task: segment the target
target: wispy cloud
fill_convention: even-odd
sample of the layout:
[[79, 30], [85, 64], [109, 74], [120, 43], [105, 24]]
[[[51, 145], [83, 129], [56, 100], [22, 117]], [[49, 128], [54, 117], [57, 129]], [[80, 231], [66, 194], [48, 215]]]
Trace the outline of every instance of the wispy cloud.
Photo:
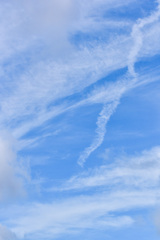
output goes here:
[[5, 227], [1, 225], [0, 226], [0, 240], [16, 240], [17, 238], [15, 234]]
[[[49, 125], [48, 122], [68, 111], [92, 105], [103, 105], [97, 119], [97, 127], [95, 131], [95, 136], [90, 145], [80, 155], [78, 162], [82, 167], [88, 157], [102, 144], [106, 133], [106, 127], [122, 98], [126, 94], [140, 86], [159, 80], [159, 69], [143, 67], [144, 63], [139, 62], [160, 53], [159, 39], [160, 35], [159, 25], [160, 9], [160, 1], [154, 2], [151, 10], [147, 7], [136, 12], [138, 4], [148, 5], [144, 1], [130, 0], [76, 0], [52, 0], [18, 1], [17, 3], [7, 0], [1, 1], [0, 16], [0, 30], [1, 34], [0, 45], [0, 93], [0, 129], [10, 133], [6, 136], [1, 131], [0, 144], [0, 201], [24, 195], [24, 184], [28, 176], [16, 154], [20, 150], [25, 151], [27, 146], [33, 146], [40, 144], [40, 139], [51, 135], [50, 129], [43, 134], [43, 128]], [[21, 239], [52, 239], [70, 233], [76, 233], [90, 229], [103, 230], [112, 227], [121, 227], [133, 224], [135, 220], [129, 210], [136, 208], [154, 207], [159, 201], [159, 191], [158, 187], [160, 174], [159, 168], [160, 152], [160, 147], [158, 146], [135, 155], [125, 156], [120, 156], [110, 164], [97, 167], [89, 171], [85, 171], [78, 175], [74, 173], [69, 180], [45, 193], [45, 201], [37, 201], [30, 196], [28, 202], [16, 206], [11, 205], [0, 209], [2, 224], [8, 226], [14, 233], [0, 225], [0, 240], [16, 240], [15, 234]], [[34, 133], [37, 127], [41, 128], [40, 134]], [[134, 11], [133, 17], [127, 13], [128, 10]], [[33, 170], [33, 180], [37, 169], [37, 165]], [[49, 180], [46, 185], [47, 190], [49, 185]], [[34, 181], [40, 182], [40, 178]], [[53, 202], [53, 192], [55, 197]], [[60, 194], [65, 194], [59, 198]]]
[[129, 225], [134, 223], [134, 219], [128, 215], [124, 214], [117, 218], [115, 215], [117, 211], [122, 212], [139, 207], [145, 208], [146, 207], [152, 207], [158, 202], [159, 192], [158, 190], [148, 190], [144, 190], [120, 191], [109, 193], [104, 193], [87, 196], [81, 196], [69, 198], [64, 200], [48, 204], [34, 204], [18, 210], [22, 213], [19, 217], [14, 216], [14, 220], [10, 220], [8, 224], [12, 224], [12, 231], [22, 238], [25, 236], [29, 239], [43, 239], [47, 236], [48, 239], [51, 239], [60, 235], [67, 234], [67, 232], [72, 233], [76, 231], [80, 231], [90, 229], [95, 229], [95, 228], [103, 230], [109, 227], [121, 227]]
[[78, 176], [75, 176], [66, 182], [64, 186], [58, 188], [54, 191], [76, 190], [82, 190], [94, 187], [102, 187], [104, 190], [104, 187], [109, 188], [113, 186], [120, 188], [130, 188], [128, 189], [137, 188], [139, 189], [157, 187], [158, 189], [160, 174], [159, 166], [160, 154], [160, 147], [158, 146], [147, 151], [143, 151], [141, 154], [133, 156], [117, 156], [117, 160], [112, 159], [112, 163], [114, 160], [115, 162], [109, 165], [104, 165], [98, 168], [93, 169], [87, 172], [84, 172]]
[[142, 48], [143, 40], [143, 33], [142, 31], [145, 26], [153, 23], [159, 20], [160, 14], [160, 2], [158, 1], [157, 0], [158, 5], [157, 9], [148, 17], [142, 19], [138, 19], [137, 23], [133, 26], [131, 35], [133, 39], [133, 46], [129, 54], [128, 61], [128, 70], [132, 77], [136, 78], [136, 73], [134, 67], [136, 61], [141, 48]]
[[104, 105], [103, 109], [102, 110], [99, 115], [97, 122], [96, 137], [90, 147], [86, 148], [84, 152], [80, 155], [80, 157], [78, 161], [78, 163], [80, 166], [84, 166], [83, 165], [88, 157], [89, 157], [91, 153], [99, 147], [102, 143], [103, 142], [106, 131], [106, 125], [109, 120], [111, 116], [115, 110], [118, 104], [118, 101], [112, 102], [114, 103]]
[[[160, 16], [160, 7], [158, 4], [157, 10], [152, 14], [148, 17], [143, 19], [139, 19], [137, 23], [133, 25], [131, 36], [133, 39], [133, 45], [130, 50], [129, 52], [127, 66], [128, 64], [128, 71], [132, 78], [127, 80], [131, 82], [126, 84], [126, 90], [130, 89], [133, 83], [138, 80], [136, 72], [134, 68], [137, 58], [138, 55], [142, 46], [143, 40], [141, 29], [146, 25], [150, 24], [158, 20]], [[97, 122], [97, 127], [96, 131], [97, 133], [95, 138], [90, 146], [91, 147], [86, 148], [82, 154], [80, 156], [78, 163], [82, 166], [93, 151], [95, 151], [102, 143], [103, 142], [106, 131], [106, 125], [110, 117], [114, 112], [118, 104], [119, 103], [113, 103], [112, 110], [107, 112], [106, 110], [106, 106], [104, 105]], [[119, 101], [123, 94], [123, 92], [119, 97]], [[102, 120], [106, 119], [105, 120], [105, 121]], [[105, 103], [105, 98], [104, 101]]]
[[21, 165], [17, 163], [16, 156], [16, 152], [14, 148], [13, 149], [14, 144], [15, 146], [17, 145], [13, 143], [13, 139], [5, 134], [4, 133], [3, 138], [0, 138], [0, 166], [1, 164], [0, 173], [0, 190], [1, 188], [0, 195], [0, 201], [2, 201], [7, 200], [11, 198], [13, 199], [17, 197], [18, 196], [23, 196], [25, 192], [23, 186], [24, 180], [27, 176], [27, 174]]
[[[97, 228], [103, 230], [112, 227], [121, 227], [134, 224], [135, 220], [130, 215], [129, 210], [133, 210], [135, 208], [155, 207], [159, 201], [159, 181], [160, 173], [159, 168], [160, 148], [159, 146], [132, 156], [119, 156], [115, 163], [107, 166], [103, 166], [74, 177], [67, 182], [60, 190], [81, 190], [75, 196], [71, 196], [64, 199], [56, 199], [51, 203], [31, 203], [24, 206], [16, 206], [12, 209], [8, 208], [7, 211], [1, 210], [1, 217], [10, 215], [10, 220], [5, 221], [20, 238], [27, 237], [27, 239], [42, 239], [46, 237], [49, 239], [65, 234], [70, 233], [70, 234], [84, 230]], [[92, 188], [97, 187], [97, 192], [81, 192], [86, 188]], [[122, 214], [117, 218], [117, 212]], [[126, 209], [128, 214], [123, 214]], [[18, 211], [19, 215], [15, 215]]]
[[[2, 84], [3, 95], [1, 97], [1, 116], [0, 120], [2, 128], [8, 128], [10, 131], [19, 132], [19, 134], [15, 134], [15, 138], [20, 137], [28, 131], [35, 127], [34, 122], [43, 122], [44, 115], [52, 117], [55, 114], [49, 114], [48, 106], [52, 103], [53, 108], [58, 108], [53, 105], [56, 101], [81, 91], [91, 84], [104, 77], [112, 71], [127, 66], [128, 56], [131, 46], [131, 37], [121, 33], [118, 37], [112, 36], [109, 42], [101, 44], [94, 42], [91, 45], [78, 49], [71, 47], [67, 48], [70, 53], [69, 59], [64, 56], [55, 58], [55, 54], [46, 61], [46, 53], [36, 56], [36, 53], [30, 55], [31, 62], [25, 61], [26, 51], [32, 52], [34, 48], [33, 39], [29, 38], [32, 44], [26, 45], [23, 50], [19, 49], [13, 48], [19, 55], [20, 58], [24, 61], [21, 65], [22, 69], [17, 76], [16, 72], [16, 64], [20, 64], [15, 55], [10, 55], [7, 57], [8, 61], [14, 62], [10, 71], [7, 72], [8, 76], [12, 75], [14, 77], [8, 83], [6, 92], [6, 84]], [[20, 36], [23, 40], [24, 36], [21, 32], [21, 27], [19, 23], [25, 26], [25, 23], [21, 20], [20, 22], [17, 12], [22, 15], [23, 6], [18, 7], [4, 4], [5, 8], [3, 14], [6, 12], [11, 13], [15, 26], [4, 22], [2, 26], [6, 26], [5, 29], [4, 36], [10, 36], [10, 29], [14, 32], [13, 36]], [[29, 13], [30, 17], [28, 21], [32, 21], [32, 17], [35, 18], [34, 13], [37, 11], [40, 15], [35, 3], [25, 2], [28, 6], [24, 15]], [[2, 67], [2, 77], [6, 77], [6, 68]], [[28, 124], [28, 130], [20, 132], [18, 128], [23, 129], [23, 124], [25, 128]], [[10, 44], [5, 41], [8, 45], [2, 49], [9, 49]], [[92, 4], [92, 11], [99, 2], [95, 2], [96, 5]], [[51, 48], [45, 45], [46, 52]], [[89, 10], [89, 5], [87, 5], [85, 11], [90, 11]], [[49, 8], [49, 1], [44, 8]], [[71, 9], [72, 1], [67, 8]], [[120, 1], [117, 1], [117, 4], [124, 4]], [[13, 42], [18, 41], [8, 38]], [[52, 29], [52, 25], [46, 28]], [[39, 21], [40, 17], [34, 21]], [[129, 28], [131, 28], [133, 23], [131, 23]], [[84, 24], [86, 17], [86, 13], [84, 19]], [[105, 19], [101, 19], [101, 21], [106, 21]], [[55, 20], [48, 22], [53, 22], [54, 25]], [[77, 22], [77, 30], [79, 26]], [[42, 117], [42, 121], [38, 120]], [[31, 5], [34, 5], [32, 10]], [[59, 59], [55, 62], [56, 58]], [[38, 42], [38, 46], [41, 47]]]

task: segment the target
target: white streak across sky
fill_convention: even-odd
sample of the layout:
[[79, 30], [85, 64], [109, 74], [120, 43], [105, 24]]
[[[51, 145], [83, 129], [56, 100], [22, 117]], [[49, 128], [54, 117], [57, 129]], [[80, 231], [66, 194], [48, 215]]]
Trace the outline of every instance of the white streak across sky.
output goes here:
[[[135, 70], [134, 66], [136, 62], [137, 58], [138, 55], [143, 43], [143, 35], [141, 31], [145, 26], [154, 22], [158, 21], [158, 20], [160, 16], [160, 4], [158, 0], [158, 6], [156, 11], [152, 13], [149, 17], [142, 19], [138, 19], [138, 22], [134, 25], [133, 26], [131, 36], [133, 39], [133, 46], [129, 52], [128, 59], [128, 72], [131, 77], [127, 80], [131, 82], [126, 84], [126, 91], [130, 88], [135, 81], [138, 81], [138, 77]], [[118, 105], [116, 101], [111, 104], [108, 104], [108, 106], [104, 105], [104, 106], [98, 118], [97, 123], [97, 127], [96, 132], [97, 134], [93, 142], [90, 147], [86, 148], [84, 152], [81, 155], [78, 161], [78, 162], [82, 167], [86, 160], [94, 150], [96, 150], [102, 143], [103, 142], [106, 130], [106, 125], [111, 116], [114, 112]], [[118, 98], [121, 98], [123, 94], [122, 92], [122, 95]]]
[[69, 239], [100, 240], [131, 239], [158, 240], [159, 237], [155, 229], [159, 229], [159, 210], [160, 200], [159, 183], [160, 173], [159, 169], [160, 151], [159, 143], [160, 135], [160, 113], [159, 109], [160, 71], [159, 67], [160, 59], [160, 1], [146, 0], [87, 0], [35, 0], [13, 1], [0, 1], [0, 179], [0, 240], [54, 240]]

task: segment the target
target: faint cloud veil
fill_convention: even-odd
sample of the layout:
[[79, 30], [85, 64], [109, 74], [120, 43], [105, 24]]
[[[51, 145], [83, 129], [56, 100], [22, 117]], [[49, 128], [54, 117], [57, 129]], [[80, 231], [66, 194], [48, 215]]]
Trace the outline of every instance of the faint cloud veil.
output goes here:
[[23, 187], [23, 182], [26, 177], [26, 174], [24, 170], [19, 164], [17, 160], [16, 151], [15, 146], [14, 148], [15, 143], [13, 139], [8, 135], [4, 134], [0, 136], [0, 186], [0, 201], [7, 200], [11, 198], [13, 199], [18, 196], [22, 196], [26, 193]]

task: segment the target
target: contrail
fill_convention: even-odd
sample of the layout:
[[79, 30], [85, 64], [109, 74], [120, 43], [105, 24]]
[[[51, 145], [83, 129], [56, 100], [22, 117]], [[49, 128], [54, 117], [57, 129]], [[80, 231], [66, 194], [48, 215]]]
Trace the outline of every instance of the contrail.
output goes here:
[[[135, 63], [138, 57], [138, 55], [142, 46], [143, 42], [143, 34], [141, 30], [147, 25], [152, 23], [158, 20], [160, 16], [160, 0], [157, 1], [158, 5], [157, 9], [148, 17], [142, 19], [138, 19], [136, 23], [133, 26], [131, 36], [133, 40], [133, 47], [132, 47], [128, 56], [128, 65], [127, 63], [128, 69], [128, 75], [131, 77], [132, 81], [128, 82], [128, 86], [126, 86], [126, 90], [124, 92], [132, 86], [137, 80], [137, 74], [135, 70]], [[119, 99], [114, 101], [111, 103], [104, 103], [104, 105], [98, 117], [97, 124], [96, 135], [93, 141], [90, 146], [85, 149], [82, 153], [79, 158], [78, 163], [81, 166], [83, 166], [86, 160], [90, 155], [90, 154], [98, 148], [103, 142], [106, 132], [106, 126], [111, 116], [115, 111], [123, 94], [123, 92], [119, 97]]]
[[135, 69], [135, 63], [137, 59], [138, 55], [139, 52], [142, 46], [143, 42], [143, 35], [141, 31], [145, 26], [146, 25], [150, 24], [158, 20], [160, 16], [160, 0], [157, 1], [158, 5], [157, 9], [148, 17], [142, 19], [138, 19], [136, 24], [133, 25], [131, 36], [133, 40], [133, 46], [129, 54], [128, 59], [128, 71], [131, 76], [136, 79], [137, 79], [137, 75]]
[[83, 153], [81, 154], [79, 158], [78, 163], [80, 166], [84, 166], [83, 165], [88, 157], [89, 157], [91, 153], [97, 149], [102, 143], [104, 139], [106, 131], [106, 125], [116, 108], [119, 103], [120, 102], [116, 101], [109, 104], [105, 104], [102, 109], [102, 110], [99, 115], [97, 122], [96, 136], [91, 145], [85, 149]]

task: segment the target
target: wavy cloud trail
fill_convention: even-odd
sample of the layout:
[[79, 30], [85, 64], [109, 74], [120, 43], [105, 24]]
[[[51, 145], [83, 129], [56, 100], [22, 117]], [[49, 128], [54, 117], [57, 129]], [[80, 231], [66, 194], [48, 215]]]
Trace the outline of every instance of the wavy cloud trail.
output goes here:
[[142, 46], [143, 42], [143, 35], [141, 31], [145, 26], [154, 22], [158, 20], [160, 16], [160, 0], [156, 1], [158, 4], [158, 6], [155, 12], [154, 12], [148, 17], [142, 19], [138, 19], [137, 23], [133, 25], [131, 36], [132, 36], [133, 42], [134, 43], [132, 48], [129, 54], [128, 61], [128, 71], [130, 75], [135, 79], [133, 80], [137, 80], [137, 74], [135, 70], [135, 63], [137, 59], [138, 55], [139, 52]]
[[88, 157], [89, 157], [91, 153], [97, 149], [102, 143], [104, 139], [106, 131], [106, 125], [116, 108], [119, 103], [120, 102], [116, 101], [114, 102], [109, 104], [105, 104], [102, 109], [99, 115], [97, 122], [96, 136], [91, 145], [87, 148], [84, 151], [80, 156], [78, 162], [79, 165], [82, 166], [84, 166], [83, 165]]
[[[135, 63], [142, 46], [143, 42], [143, 34], [141, 30], [146, 26], [146, 25], [151, 24], [158, 20], [160, 16], [160, 0], [157, 1], [158, 5], [157, 9], [148, 17], [142, 19], [138, 19], [138, 21], [133, 26], [131, 36], [133, 40], [133, 47], [132, 47], [128, 57], [128, 72], [132, 79], [132, 81], [131, 82], [127, 84], [125, 92], [126, 91], [133, 86], [133, 85], [137, 80], [137, 74], [135, 68]], [[111, 116], [115, 111], [120, 99], [122, 96], [124, 92], [122, 92], [122, 93], [118, 98], [118, 99], [107, 105], [105, 103], [99, 115], [97, 122], [96, 136], [90, 146], [85, 149], [80, 156], [78, 162], [79, 165], [82, 166], [93, 151], [95, 151], [103, 142], [106, 132], [106, 125], [108, 122]]]

